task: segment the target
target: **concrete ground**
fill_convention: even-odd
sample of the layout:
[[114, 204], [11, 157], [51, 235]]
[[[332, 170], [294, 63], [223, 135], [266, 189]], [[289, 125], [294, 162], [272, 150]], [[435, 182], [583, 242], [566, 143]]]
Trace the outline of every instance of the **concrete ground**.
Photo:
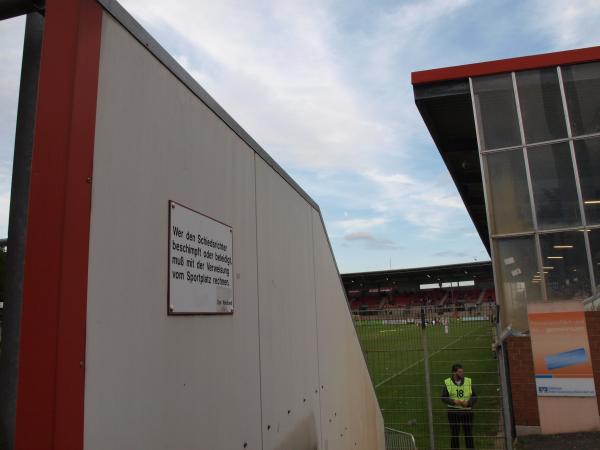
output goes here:
[[593, 433], [582, 433], [540, 436], [533, 436], [519, 437], [515, 450], [600, 450], [600, 433], [595, 432]]

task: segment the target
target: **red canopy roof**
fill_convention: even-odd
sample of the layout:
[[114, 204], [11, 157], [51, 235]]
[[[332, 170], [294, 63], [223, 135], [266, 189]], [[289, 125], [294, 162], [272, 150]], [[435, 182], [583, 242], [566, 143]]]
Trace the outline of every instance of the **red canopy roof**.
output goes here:
[[418, 85], [450, 80], [524, 70], [562, 65], [588, 62], [600, 60], [600, 46], [586, 48], [520, 57], [442, 68], [413, 72], [411, 75], [411, 81], [413, 85]]

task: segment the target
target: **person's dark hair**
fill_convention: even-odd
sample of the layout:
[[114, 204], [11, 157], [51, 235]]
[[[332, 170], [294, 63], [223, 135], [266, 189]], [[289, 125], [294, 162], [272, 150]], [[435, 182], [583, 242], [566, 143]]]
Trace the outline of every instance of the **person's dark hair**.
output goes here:
[[452, 366], [452, 373], [454, 373], [458, 371], [458, 370], [463, 368], [463, 366], [461, 364], [457, 363]]

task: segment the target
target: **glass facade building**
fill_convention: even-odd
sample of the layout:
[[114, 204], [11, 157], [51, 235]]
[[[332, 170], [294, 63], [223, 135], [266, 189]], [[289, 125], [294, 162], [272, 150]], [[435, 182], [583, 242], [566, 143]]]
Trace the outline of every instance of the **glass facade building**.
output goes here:
[[528, 329], [527, 303], [566, 300], [580, 300], [589, 308], [598, 307], [600, 292], [600, 47], [413, 73], [417, 105], [450, 171], [471, 216], [491, 256], [503, 324], [523, 331]]
[[504, 307], [504, 319], [516, 329], [527, 329], [527, 302], [577, 299], [591, 304], [597, 296], [599, 282], [598, 237], [600, 230], [600, 172], [596, 171], [600, 166], [600, 63], [593, 63], [552, 67], [471, 78], [470, 86], [484, 187], [494, 269], [499, 297]]

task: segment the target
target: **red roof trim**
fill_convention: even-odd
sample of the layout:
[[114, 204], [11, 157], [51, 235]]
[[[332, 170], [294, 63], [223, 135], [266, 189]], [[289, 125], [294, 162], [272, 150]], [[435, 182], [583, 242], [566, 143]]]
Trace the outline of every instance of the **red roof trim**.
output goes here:
[[411, 81], [413, 85], [417, 85], [457, 79], [517, 71], [554, 66], [588, 62], [600, 60], [600, 46], [586, 48], [513, 58], [436, 69], [413, 72], [411, 75]]

